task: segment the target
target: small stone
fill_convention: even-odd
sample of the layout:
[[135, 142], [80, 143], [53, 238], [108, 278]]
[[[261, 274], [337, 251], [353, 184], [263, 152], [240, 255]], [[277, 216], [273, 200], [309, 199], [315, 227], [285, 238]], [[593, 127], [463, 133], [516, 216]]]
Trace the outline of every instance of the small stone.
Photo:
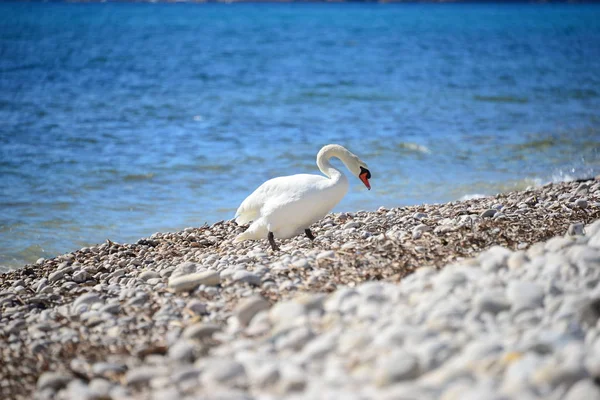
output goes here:
[[600, 387], [591, 379], [581, 379], [571, 387], [564, 398], [566, 400], [583, 400], [600, 399]]
[[331, 259], [335, 258], [335, 252], [332, 250], [327, 250], [329, 251], [324, 251], [318, 254], [316, 258], [317, 260], [326, 259]]
[[496, 209], [488, 209], [484, 211], [480, 214], [481, 219], [482, 218], [491, 218], [495, 216], [495, 214], [499, 211]]
[[119, 374], [125, 372], [128, 368], [124, 365], [126, 364], [107, 362], [99, 362], [92, 365], [92, 371], [94, 375], [98, 376], [102, 376], [114, 374]]
[[412, 217], [415, 219], [420, 220], [428, 217], [428, 214], [420, 212], [414, 213]]
[[579, 311], [579, 320], [585, 325], [591, 328], [596, 326], [597, 322], [600, 318], [600, 298], [597, 298], [586, 301], [581, 307]]
[[238, 306], [236, 310], [236, 315], [238, 320], [242, 326], [247, 326], [255, 315], [259, 312], [270, 308], [270, 303], [266, 301], [263, 297], [259, 296], [253, 296], [243, 300]]
[[188, 291], [192, 290], [201, 285], [212, 286], [217, 286], [220, 282], [220, 276], [218, 272], [214, 271], [204, 271], [206, 272], [194, 273], [177, 277], [171, 277], [169, 280], [168, 286], [173, 289], [174, 289], [176, 293]]
[[356, 221], [352, 221], [345, 223], [342, 227], [342, 229], [353, 229], [357, 228], [361, 226], [361, 223]]
[[582, 223], [574, 223], [570, 225], [568, 229], [567, 234], [571, 236], [579, 236], [584, 235], [584, 224]]
[[110, 398], [109, 394], [111, 389], [114, 385], [109, 381], [105, 379], [97, 378], [93, 378], [90, 382], [88, 386], [89, 391], [93, 399], [103, 399]]
[[59, 270], [54, 272], [48, 276], [48, 281], [52, 283], [53, 282], [55, 282], [63, 278], [65, 274], [64, 270]]
[[421, 238], [423, 233], [426, 232], [430, 231], [433, 229], [429, 226], [424, 224], [420, 224], [413, 229], [412, 234], [412, 238], [415, 240]]
[[55, 391], [64, 387], [72, 380], [72, 376], [64, 373], [58, 372], [44, 372], [40, 377], [37, 382], [37, 387], [39, 391], [49, 388]]
[[186, 307], [191, 311], [196, 314], [199, 315], [204, 314], [207, 312], [207, 308], [206, 303], [201, 301], [197, 299], [194, 299], [189, 302]]
[[120, 311], [120, 304], [116, 303], [111, 303], [113, 304], [108, 304], [104, 306], [101, 308], [100, 309], [101, 312], [105, 312], [111, 314], [118, 314]]
[[586, 209], [588, 206], [588, 201], [584, 199], [577, 199], [574, 204], [579, 208], [584, 209]]
[[133, 385], [145, 383], [158, 376], [166, 375], [168, 373], [168, 369], [164, 367], [152, 366], [141, 366], [130, 370], [125, 374], [124, 380], [125, 384], [129, 385]]
[[511, 253], [507, 260], [507, 267], [512, 270], [517, 269], [519, 269], [525, 265], [529, 260], [529, 259], [524, 251], [516, 251], [518, 252]]
[[496, 314], [500, 312], [505, 310], [510, 309], [510, 303], [506, 299], [503, 292], [495, 291], [497, 292], [483, 292], [476, 296], [474, 300], [474, 304], [477, 309], [481, 314], [487, 312], [492, 314]]
[[139, 279], [143, 280], [144, 281], [148, 281], [149, 279], [153, 279], [160, 278], [160, 274], [154, 271], [148, 270], [143, 272], [139, 275]]
[[261, 282], [261, 277], [251, 272], [244, 270], [239, 270], [234, 273], [231, 279], [235, 282], [248, 283], [248, 284], [258, 286]]
[[196, 357], [196, 353], [199, 346], [195, 343], [189, 340], [178, 340], [176, 343], [169, 347], [168, 353], [168, 357], [173, 360], [186, 363], [190, 363], [194, 361]]
[[407, 380], [414, 379], [419, 375], [419, 367], [417, 358], [411, 354], [404, 351], [397, 351], [383, 360], [375, 371], [374, 379], [377, 386], [386, 386], [396, 382]]
[[90, 305], [97, 302], [101, 302], [102, 300], [98, 294], [93, 292], [88, 292], [78, 297], [73, 303], [73, 309], [77, 310], [82, 305], [87, 304], [85, 305]]
[[535, 283], [520, 281], [512, 281], [507, 285], [506, 292], [507, 299], [509, 300], [514, 310], [518, 310], [541, 307], [543, 303], [544, 295], [544, 291], [542, 287]]
[[238, 362], [226, 359], [215, 359], [209, 361], [207, 366], [202, 376], [203, 381], [208, 382], [214, 382], [223, 383], [241, 379], [245, 379], [246, 373], [243, 365]]
[[309, 265], [309, 264], [308, 260], [304, 258], [300, 258], [292, 263], [292, 266], [295, 268], [303, 269], [308, 267]]
[[72, 279], [74, 282], [81, 283], [85, 282], [92, 277], [86, 272], [87, 271], [81, 270], [72, 275]]
[[183, 337], [187, 339], [199, 339], [199, 340], [210, 337], [216, 332], [220, 331], [222, 329], [219, 325], [211, 323], [196, 323], [186, 328], [183, 333]]

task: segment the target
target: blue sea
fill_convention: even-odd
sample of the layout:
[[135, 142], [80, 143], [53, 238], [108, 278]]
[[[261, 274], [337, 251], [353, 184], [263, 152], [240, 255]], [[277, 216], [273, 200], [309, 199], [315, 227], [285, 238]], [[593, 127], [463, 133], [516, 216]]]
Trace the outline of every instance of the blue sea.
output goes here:
[[336, 211], [351, 211], [447, 201], [517, 189], [548, 182], [593, 176], [600, 172], [600, 5], [468, 4], [284, 4], [0, 3], [0, 265], [7, 269], [104, 241], [131, 242], [159, 231], [171, 231], [232, 218], [239, 203], [263, 181], [281, 175], [318, 172], [314, 159], [321, 146], [333, 142], [346, 146], [370, 165], [373, 190], [367, 191], [357, 178]]

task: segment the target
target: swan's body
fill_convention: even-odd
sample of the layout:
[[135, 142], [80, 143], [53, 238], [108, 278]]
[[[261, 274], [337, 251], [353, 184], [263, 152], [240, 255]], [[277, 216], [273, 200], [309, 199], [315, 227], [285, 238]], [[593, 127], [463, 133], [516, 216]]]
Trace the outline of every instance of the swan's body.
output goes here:
[[304, 174], [293, 175], [275, 178], [265, 182], [243, 201], [236, 213], [236, 221], [239, 226], [253, 221], [248, 229], [236, 237], [235, 242], [247, 240], [268, 238], [274, 250], [278, 247], [274, 244], [274, 238], [286, 239], [294, 236], [304, 231], [309, 238], [314, 239], [309, 229], [310, 225], [320, 220], [337, 205], [348, 191], [349, 183], [345, 175], [330, 164], [330, 158], [335, 157], [339, 158], [353, 174], [358, 176], [370, 190], [368, 179], [370, 174], [365, 163], [356, 156], [340, 145], [327, 145], [320, 150], [317, 156], [317, 166], [327, 176]]

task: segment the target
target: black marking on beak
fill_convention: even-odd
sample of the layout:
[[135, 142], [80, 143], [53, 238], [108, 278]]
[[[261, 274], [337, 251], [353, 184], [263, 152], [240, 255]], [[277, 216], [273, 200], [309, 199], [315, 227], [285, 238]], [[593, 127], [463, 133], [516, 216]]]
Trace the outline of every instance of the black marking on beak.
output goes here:
[[358, 175], [361, 175], [365, 173], [367, 174], [366, 178], [369, 179], [371, 179], [371, 174], [369, 170], [361, 166], [360, 169], [360, 174]]

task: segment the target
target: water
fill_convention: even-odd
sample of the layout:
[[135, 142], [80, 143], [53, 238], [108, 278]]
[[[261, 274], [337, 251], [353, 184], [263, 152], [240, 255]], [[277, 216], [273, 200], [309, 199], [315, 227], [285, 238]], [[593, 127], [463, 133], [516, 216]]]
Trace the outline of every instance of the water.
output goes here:
[[133, 241], [157, 231], [170, 231], [231, 218], [240, 202], [263, 181], [274, 176], [296, 173], [319, 173], [313, 161], [319, 148], [326, 143], [343, 143], [371, 166], [373, 191], [367, 192], [357, 178], [336, 211], [371, 210], [378, 207], [441, 202], [476, 194], [491, 194], [548, 181], [592, 176], [600, 173], [600, 6], [590, 5], [482, 5], [236, 4], [0, 4], [0, 265], [14, 267], [109, 239], [120, 242]]

